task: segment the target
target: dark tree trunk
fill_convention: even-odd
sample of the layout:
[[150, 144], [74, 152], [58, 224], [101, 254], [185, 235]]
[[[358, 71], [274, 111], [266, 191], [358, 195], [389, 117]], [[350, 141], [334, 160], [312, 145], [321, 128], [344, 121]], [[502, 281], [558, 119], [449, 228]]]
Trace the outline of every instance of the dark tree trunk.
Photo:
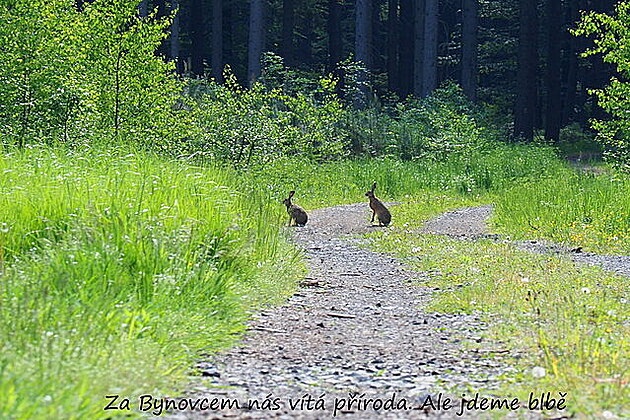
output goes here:
[[423, 74], [422, 97], [430, 95], [437, 87], [437, 48], [438, 28], [439, 6], [438, 0], [426, 0], [424, 24], [425, 29], [424, 34]]
[[302, 64], [308, 67], [312, 66], [313, 56], [313, 44], [315, 36], [314, 33], [314, 19], [311, 10], [306, 10], [303, 18], [303, 22], [299, 25], [301, 29], [300, 33], [298, 35], [296, 52], [294, 54], [294, 61]]
[[413, 70], [414, 39], [413, 35], [414, 31], [414, 5], [413, 0], [399, 0], [400, 9], [399, 10], [400, 14], [399, 18], [400, 22], [399, 53], [398, 91], [399, 94], [403, 99], [412, 93], [413, 83]]
[[371, 20], [372, 35], [370, 43], [371, 45], [371, 59], [372, 71], [379, 74], [386, 72], [386, 56], [388, 44], [386, 33], [387, 19], [381, 20], [382, 3], [387, 3], [387, 0], [375, 0], [370, 2], [372, 9], [370, 14], [372, 19]]
[[195, 75], [200, 76], [204, 76], [204, 38], [205, 40], [203, 5], [201, 0], [192, 0], [191, 3], [190, 32], [191, 50], [191, 72]]
[[474, 102], [476, 101], [477, 81], [477, 66], [478, 38], [477, 34], [479, 22], [478, 15], [478, 0], [463, 0], [462, 40], [462, 54], [461, 75], [462, 87], [464, 92], [469, 99]]
[[[585, 48], [581, 48], [581, 38], [576, 37], [565, 31], [564, 35], [566, 42], [566, 68], [565, 91], [563, 96], [562, 115], [561, 126], [565, 126], [574, 121], [575, 117], [575, 113], [574, 108], [576, 103], [577, 93], [578, 69], [578, 54]], [[576, 5], [574, 2], [568, 2], [568, 22], [571, 27], [579, 18], [579, 10], [585, 10], [585, 0], [579, 0]]]
[[343, 49], [341, 27], [342, 7], [340, 3], [341, 0], [328, 0], [328, 17], [327, 21], [328, 37], [328, 69], [332, 72], [336, 72], [336, 66], [343, 58]]
[[397, 85], [396, 81], [398, 61], [398, 51], [397, 47], [398, 37], [398, 0], [388, 0], [387, 34], [387, 63], [388, 89], [391, 91], [396, 91]]
[[138, 12], [141, 17], [144, 17], [148, 16], [149, 8], [149, 4], [148, 0], [143, 0], [139, 3], [138, 8]]
[[438, 57], [443, 56], [447, 58], [437, 65], [437, 87], [443, 81], [450, 79], [455, 79], [460, 80], [461, 72], [461, 62], [453, 57], [453, 51], [458, 47], [461, 51], [461, 46], [455, 40], [454, 36], [457, 32], [461, 38], [462, 21], [462, 0], [456, 2], [450, 1], [439, 1], [438, 28], [438, 32], [437, 43], [438, 47], [437, 52]]
[[546, 70], [547, 100], [547, 106], [545, 124], [545, 139], [548, 141], [553, 141], [557, 142], [559, 139], [562, 114], [561, 105], [561, 65], [560, 61], [561, 47], [561, 32], [562, 20], [561, 0], [547, 0], [547, 23], [548, 37]]
[[355, 56], [356, 60], [362, 63], [366, 71], [362, 71], [358, 76], [359, 87], [362, 93], [361, 98], [355, 106], [362, 109], [367, 103], [368, 95], [368, 90], [367, 85], [368, 81], [367, 72], [372, 68], [371, 51], [372, 25], [371, 11], [372, 11], [372, 0], [356, 0], [355, 29]]
[[280, 50], [280, 54], [284, 59], [285, 62], [288, 66], [293, 64], [294, 39], [295, 7], [294, 0], [283, 0], [282, 17], [282, 32]]
[[534, 120], [536, 111], [537, 97], [537, 69], [538, 65], [537, 46], [537, 4], [536, 0], [520, 0], [519, 23], [520, 23], [519, 32], [518, 64], [517, 77], [517, 94], [515, 104], [514, 119], [514, 133], [516, 137], [520, 137], [527, 141], [533, 141]]
[[223, 24], [224, 48], [224, 66], [229, 63], [232, 67], [235, 63], [234, 38], [234, 28], [233, 30], [235, 19], [235, 7], [232, 1], [228, 0], [224, 4], [224, 14], [225, 18]]
[[251, 0], [250, 6], [249, 27], [248, 70], [248, 77], [247, 77], [250, 87], [260, 75], [261, 71], [261, 57], [264, 46], [264, 0]]
[[217, 83], [221, 83], [223, 79], [222, 75], [223, 71], [223, 0], [213, 0], [212, 5], [212, 53], [211, 58], [212, 76]]
[[426, 4], [425, 0], [415, 0], [414, 25], [414, 70], [413, 74], [414, 84], [413, 92], [417, 97], [421, 97], [423, 93], [423, 85], [424, 81], [423, 77], [424, 61], [424, 56], [425, 16], [425, 10]]
[[180, 59], [180, 19], [179, 0], [170, 0], [171, 8], [172, 11], [177, 11], [173, 18], [171, 26], [171, 32], [169, 38], [170, 47], [169, 52], [169, 58], [175, 62], [176, 72], [179, 74], [183, 73], [183, 64]]
[[356, 60], [362, 62], [367, 69], [371, 69], [371, 37], [372, 33], [371, 6], [371, 0], [356, 0], [356, 16], [355, 53]]

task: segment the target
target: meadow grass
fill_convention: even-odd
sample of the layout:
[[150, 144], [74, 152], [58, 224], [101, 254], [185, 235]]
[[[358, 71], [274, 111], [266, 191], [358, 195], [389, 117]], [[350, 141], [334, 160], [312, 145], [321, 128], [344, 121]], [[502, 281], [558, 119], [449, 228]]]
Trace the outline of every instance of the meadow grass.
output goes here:
[[235, 188], [238, 184], [235, 173], [217, 167], [197, 168], [148, 155], [119, 152], [73, 154], [62, 150], [40, 149], [6, 154], [0, 158], [0, 246], [2, 250], [0, 293], [0, 368], [2, 372], [0, 414], [1, 418], [98, 418], [112, 415], [104, 411], [105, 395], [118, 394], [129, 396], [173, 389], [198, 355], [228, 344], [242, 328], [243, 311], [260, 304], [278, 302], [290, 292], [303, 269], [296, 250], [286, 242], [279, 229], [280, 208], [261, 194], [244, 194]]
[[[377, 195], [385, 201], [420, 201], [424, 218], [449, 208], [486, 202], [514, 183], [550, 178], [564, 167], [549, 149], [502, 145], [491, 151], [454, 155], [445, 161], [347, 160], [319, 164], [294, 158], [278, 159], [268, 166], [239, 171], [211, 162], [196, 166], [142, 152], [130, 152], [123, 149], [74, 152], [59, 148], [41, 148], [7, 151], [0, 157], [0, 317], [1, 352], [0, 417], [23, 418], [98, 418], [112, 415], [104, 411], [105, 395], [118, 394], [131, 397], [141, 393], [174, 395], [196, 357], [233, 342], [243, 328], [246, 313], [260, 305], [277, 303], [290, 294], [304, 269], [299, 253], [286, 239], [286, 214], [280, 202], [292, 188], [297, 191], [295, 201], [309, 209], [337, 204], [365, 201], [364, 194], [374, 180], [378, 182]], [[394, 226], [407, 223], [396, 208]]]
[[472, 152], [468, 154], [453, 155], [443, 161], [424, 160], [406, 161], [385, 158], [344, 160], [319, 164], [300, 159], [278, 159], [274, 164], [250, 170], [244, 174], [243, 188], [253, 188], [267, 191], [274, 200], [282, 200], [291, 189], [296, 190], [295, 201], [309, 209], [333, 205], [366, 201], [364, 194], [371, 186], [373, 181], [377, 182], [376, 196], [385, 201], [402, 200], [417, 196], [423, 196], [426, 191], [438, 191], [438, 195], [451, 197], [474, 196], [501, 191], [514, 183], [551, 177], [565, 166], [548, 147], [497, 144], [493, 150]]
[[[492, 328], [479, 347], [487, 346], [486, 342], [503, 343], [516, 355], [511, 364], [516, 370], [505, 377], [502, 389], [490, 391], [494, 395], [515, 395], [525, 402], [530, 392], [550, 391], [558, 400], [560, 392], [568, 392], [567, 400], [568, 410], [581, 418], [603, 417], [606, 410], [621, 417], [629, 414], [630, 400], [627, 391], [630, 368], [630, 344], [627, 339], [630, 334], [630, 312], [627, 302], [627, 279], [590, 266], [578, 266], [566, 259], [521, 251], [506, 242], [457, 240], [433, 235], [419, 235], [416, 227], [439, 209], [427, 210], [428, 198], [420, 202], [412, 202], [396, 207], [396, 214], [402, 223], [392, 229], [380, 231], [370, 235], [372, 248], [382, 252], [391, 252], [406, 259], [412, 268], [424, 273], [421, 285], [440, 290], [426, 309], [430, 311], [479, 314]], [[445, 202], [444, 210], [466, 204], [455, 201]]]
[[627, 176], [611, 171], [604, 171], [599, 174], [579, 172], [565, 169], [557, 172], [557, 176], [533, 181], [522, 180], [497, 196], [495, 216], [493, 220], [496, 231], [510, 235], [513, 239], [542, 238], [575, 246], [582, 246], [585, 250], [593, 252], [629, 255], [630, 251], [630, 180]]

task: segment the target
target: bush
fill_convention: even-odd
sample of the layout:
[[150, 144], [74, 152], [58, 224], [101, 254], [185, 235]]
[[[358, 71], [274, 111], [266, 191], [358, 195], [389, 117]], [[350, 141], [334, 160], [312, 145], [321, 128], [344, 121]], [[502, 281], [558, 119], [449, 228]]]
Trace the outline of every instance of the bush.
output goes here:
[[[598, 138], [605, 147], [605, 155], [613, 160], [621, 168], [626, 171], [630, 171], [630, 83], [622, 79], [613, 77], [608, 86], [603, 89], [594, 90], [590, 92], [595, 94], [601, 107], [613, 117], [610, 121], [593, 120], [593, 127], [598, 133]], [[630, 76], [630, 35], [630, 3], [623, 1], [616, 6], [616, 16], [610, 16], [605, 14], [592, 12], [584, 15], [577, 30], [572, 32], [576, 35], [595, 35], [595, 46], [585, 52], [584, 56], [603, 54], [604, 61], [615, 64], [618, 72], [626, 79]]]
[[251, 89], [242, 89], [229, 71], [226, 74], [226, 86], [221, 86], [211, 83], [205, 86], [205, 92], [193, 99], [193, 113], [195, 117], [195, 133], [191, 142], [183, 146], [186, 151], [199, 153], [210, 158], [226, 161], [238, 167], [263, 166], [281, 156], [298, 156], [319, 161], [335, 159], [345, 155], [346, 151], [346, 135], [339, 127], [345, 114], [341, 104], [330, 91], [329, 85], [324, 79], [315, 93], [324, 98], [318, 101], [313, 95], [299, 93], [290, 96], [279, 88], [268, 88], [260, 83], [255, 83]]
[[4, 144], [24, 145], [29, 142], [62, 142], [72, 144], [92, 142], [96, 139], [113, 140], [166, 146], [182, 126], [182, 118], [175, 115], [174, 106], [181, 87], [172, 74], [173, 66], [156, 56], [154, 52], [166, 35], [164, 30], [169, 24], [168, 19], [157, 19], [154, 14], [146, 18], [137, 17], [137, 0], [97, 0], [85, 3], [83, 10], [78, 10], [73, 0], [13, 0], [0, 4], [0, 75], [0, 133]]
[[353, 151], [373, 156], [386, 155], [396, 156], [404, 160], [429, 159], [441, 161], [453, 155], [465, 155], [474, 151], [488, 149], [495, 143], [491, 132], [477, 124], [472, 106], [465, 97], [460, 87], [452, 83], [448, 83], [423, 100], [411, 98], [397, 106], [392, 115], [383, 112], [375, 107], [362, 111], [353, 111], [347, 121], [347, 127], [353, 148]]

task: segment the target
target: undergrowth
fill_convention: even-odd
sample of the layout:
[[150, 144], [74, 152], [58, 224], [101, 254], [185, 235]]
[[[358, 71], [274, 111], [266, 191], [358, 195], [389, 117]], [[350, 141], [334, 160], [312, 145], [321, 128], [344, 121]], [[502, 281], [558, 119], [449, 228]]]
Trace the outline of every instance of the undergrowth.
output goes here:
[[105, 394], [133, 395], [159, 390], [168, 392], [190, 367], [194, 357], [230, 343], [243, 327], [243, 310], [265, 303], [277, 302], [291, 291], [303, 267], [294, 248], [288, 245], [279, 231], [279, 209], [262, 194], [239, 193], [236, 173], [216, 167], [198, 168], [148, 155], [120, 152], [68, 153], [62, 150], [38, 149], [11, 153], [0, 156], [0, 278], [0, 364], [2, 375], [0, 386], [0, 417], [17, 419], [48, 418], [96, 418], [104, 415]]

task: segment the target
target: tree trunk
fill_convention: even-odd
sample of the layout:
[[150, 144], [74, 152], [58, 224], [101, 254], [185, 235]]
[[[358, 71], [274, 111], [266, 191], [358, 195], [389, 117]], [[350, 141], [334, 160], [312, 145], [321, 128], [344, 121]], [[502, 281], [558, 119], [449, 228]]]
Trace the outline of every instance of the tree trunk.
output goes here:
[[366, 71], [361, 71], [357, 79], [362, 96], [355, 106], [362, 109], [367, 103], [368, 95], [368, 90], [367, 86], [368, 80], [367, 73], [371, 68], [371, 51], [372, 23], [371, 15], [372, 7], [372, 0], [356, 0], [355, 29], [355, 57], [357, 61], [362, 63]]
[[343, 59], [343, 49], [341, 27], [342, 7], [339, 0], [328, 0], [328, 17], [327, 21], [328, 37], [328, 70], [331, 72], [335, 72], [337, 64]]
[[191, 72], [195, 75], [200, 76], [204, 76], [204, 21], [202, 0], [191, 0], [190, 32], [191, 48]]
[[399, 14], [400, 26], [399, 51], [398, 93], [402, 99], [412, 93], [413, 83], [413, 70], [414, 38], [412, 35], [414, 32], [414, 7], [413, 0], [399, 0]]
[[438, 28], [439, 6], [438, 0], [426, 0], [424, 24], [425, 28], [424, 35], [423, 73], [422, 98], [430, 95], [437, 87], [437, 48]]
[[297, 62], [307, 67], [311, 67], [313, 59], [313, 44], [315, 39], [314, 26], [314, 17], [311, 10], [304, 11], [302, 20], [299, 25], [301, 29], [300, 33], [296, 34], [298, 35], [296, 47], [296, 51], [293, 55], [294, 62]]
[[295, 13], [295, 7], [294, 0], [283, 0], [282, 15], [282, 29], [280, 50], [280, 54], [284, 59], [285, 63], [288, 65], [293, 65], [294, 37]]
[[224, 51], [224, 66], [229, 63], [232, 71], [235, 71], [234, 64], [235, 66], [235, 55], [236, 57], [235, 48], [234, 23], [236, 20], [235, 6], [232, 1], [226, 1], [224, 4], [224, 13], [225, 19], [223, 23]]
[[356, 0], [356, 16], [355, 53], [356, 61], [362, 62], [366, 69], [371, 69], [371, 22], [371, 0]]
[[176, 72], [179, 74], [183, 73], [183, 64], [180, 59], [180, 19], [179, 0], [170, 0], [171, 4], [171, 10], [176, 12], [173, 18], [171, 26], [170, 41], [170, 57], [175, 63], [176, 68]]
[[[578, 69], [578, 54], [585, 49], [581, 47], [582, 41], [581, 37], [575, 37], [566, 30], [564, 34], [566, 41], [566, 56], [567, 54], [565, 90], [563, 98], [561, 126], [565, 126], [574, 121], [575, 117], [575, 113], [574, 108], [576, 103], [577, 93]], [[569, 7], [568, 20], [569, 25], [573, 25], [579, 18], [579, 10], [585, 10], [585, 0], [579, 0], [577, 3], [569, 2], [567, 7]]]
[[143, 0], [139, 3], [138, 8], [138, 12], [141, 18], [142, 17], [146, 17], [148, 16], [149, 8], [148, 0]]
[[396, 91], [397, 82], [396, 78], [397, 74], [398, 58], [397, 40], [398, 36], [398, 0], [388, 0], [387, 34], [387, 62], [388, 88], [391, 92]]
[[248, 77], [247, 77], [250, 87], [260, 75], [261, 71], [261, 57], [264, 46], [264, 0], [251, 0], [250, 4], [248, 54]]
[[545, 125], [545, 140], [557, 142], [559, 140], [561, 119], [562, 115], [561, 104], [561, 64], [560, 60], [561, 24], [562, 13], [561, 6], [561, 0], [547, 0], [547, 23], [548, 37], [546, 74], [547, 96], [547, 107]]
[[515, 103], [514, 122], [514, 133], [516, 137], [520, 137], [527, 141], [533, 141], [534, 120], [536, 111], [537, 95], [537, 68], [538, 64], [537, 47], [537, 12], [536, 8], [537, 4], [537, 0], [520, 0], [519, 23], [520, 21], [519, 34], [518, 61], [517, 78], [517, 94]]
[[223, 0], [213, 0], [212, 7], [212, 54], [211, 58], [212, 76], [217, 83], [221, 83], [223, 79], [222, 75], [223, 71]]
[[426, 0], [415, 0], [414, 38], [414, 73], [413, 71], [414, 86], [413, 91], [416, 97], [421, 97], [423, 93], [423, 82], [424, 53], [425, 19], [425, 14]]
[[463, 0], [462, 42], [462, 54], [461, 75], [462, 87], [465, 94], [472, 102], [476, 102], [477, 78], [477, 66], [478, 38], [477, 34], [479, 22], [478, 15], [478, 0]]

